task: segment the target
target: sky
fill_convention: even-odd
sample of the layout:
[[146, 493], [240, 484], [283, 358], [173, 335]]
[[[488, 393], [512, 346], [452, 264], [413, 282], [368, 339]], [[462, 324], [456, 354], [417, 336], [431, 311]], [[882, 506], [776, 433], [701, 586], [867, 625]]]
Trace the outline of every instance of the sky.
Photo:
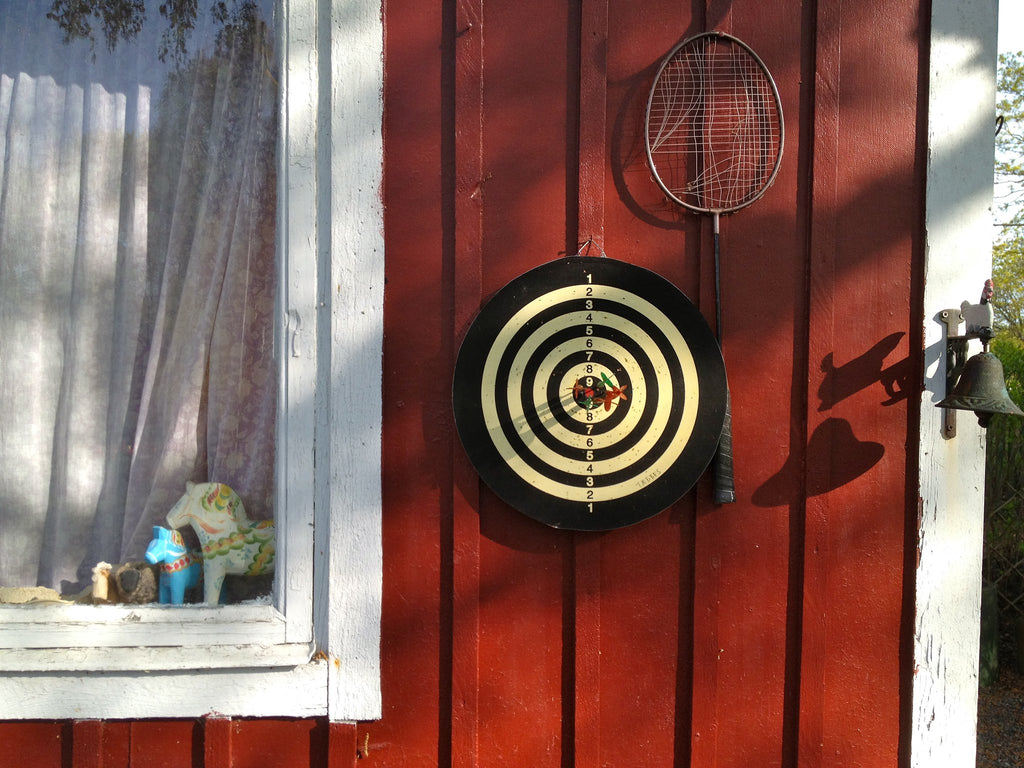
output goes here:
[[[1000, 53], [1024, 51], [1024, 0], [999, 0], [998, 33], [998, 52]], [[999, 181], [996, 181], [996, 199], [1006, 196], [1005, 186], [1001, 186]], [[1002, 218], [1004, 214], [996, 214], [997, 221]]]
[[998, 37], [998, 49], [1000, 53], [1009, 52], [1024, 51], [1024, 0], [999, 0]]

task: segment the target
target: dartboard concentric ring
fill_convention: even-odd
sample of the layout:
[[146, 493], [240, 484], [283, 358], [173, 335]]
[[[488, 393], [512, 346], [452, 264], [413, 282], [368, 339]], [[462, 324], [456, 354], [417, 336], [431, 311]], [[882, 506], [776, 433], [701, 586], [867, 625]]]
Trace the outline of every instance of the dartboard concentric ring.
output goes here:
[[475, 318], [462, 343], [455, 366], [453, 400], [457, 431], [476, 471], [497, 496], [522, 513], [550, 526], [578, 530], [606, 530], [634, 524], [667, 508], [692, 488], [711, 460], [718, 443], [726, 410], [727, 384], [723, 359], [714, 335], [697, 308], [673, 284], [650, 270], [609, 258], [570, 257], [542, 265], [518, 277], [494, 295]]

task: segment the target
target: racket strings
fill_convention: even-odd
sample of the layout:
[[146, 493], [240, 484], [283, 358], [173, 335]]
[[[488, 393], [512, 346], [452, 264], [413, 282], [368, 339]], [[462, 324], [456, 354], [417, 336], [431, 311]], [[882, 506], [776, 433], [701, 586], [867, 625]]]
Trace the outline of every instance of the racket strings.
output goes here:
[[685, 198], [698, 207], [709, 210], [729, 211], [743, 206], [757, 198], [771, 180], [780, 151], [780, 126], [774, 88], [759, 62], [744, 49], [725, 40], [710, 39], [683, 48], [666, 63], [651, 94], [648, 118], [648, 133], [651, 158], [656, 172], [668, 190], [679, 199]]

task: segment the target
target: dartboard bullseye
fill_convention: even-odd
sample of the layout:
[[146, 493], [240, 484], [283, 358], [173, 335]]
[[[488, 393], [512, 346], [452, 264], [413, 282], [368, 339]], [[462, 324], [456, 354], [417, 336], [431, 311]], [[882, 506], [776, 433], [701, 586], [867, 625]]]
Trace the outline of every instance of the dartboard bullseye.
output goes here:
[[660, 512], [684, 495], [697, 481], [715, 453], [726, 409], [727, 385], [724, 364], [715, 336], [696, 307], [670, 282], [646, 269], [608, 258], [572, 257], [539, 266], [509, 283], [486, 304], [468, 330], [457, 358], [452, 395], [456, 424], [461, 441], [481, 478], [500, 498], [524, 514], [551, 526], [579, 530], [606, 530], [630, 525]]

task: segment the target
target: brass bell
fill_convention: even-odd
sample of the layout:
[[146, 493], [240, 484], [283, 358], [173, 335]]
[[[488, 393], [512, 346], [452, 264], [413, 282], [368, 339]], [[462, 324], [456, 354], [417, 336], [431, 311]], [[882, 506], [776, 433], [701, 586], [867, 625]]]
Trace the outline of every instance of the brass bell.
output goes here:
[[952, 392], [945, 399], [938, 403], [936, 407], [975, 411], [981, 427], [987, 427], [992, 414], [999, 413], [1024, 416], [1024, 412], [1011, 400], [1006, 387], [1002, 364], [994, 354], [984, 351], [972, 357], [964, 364], [963, 371]]

